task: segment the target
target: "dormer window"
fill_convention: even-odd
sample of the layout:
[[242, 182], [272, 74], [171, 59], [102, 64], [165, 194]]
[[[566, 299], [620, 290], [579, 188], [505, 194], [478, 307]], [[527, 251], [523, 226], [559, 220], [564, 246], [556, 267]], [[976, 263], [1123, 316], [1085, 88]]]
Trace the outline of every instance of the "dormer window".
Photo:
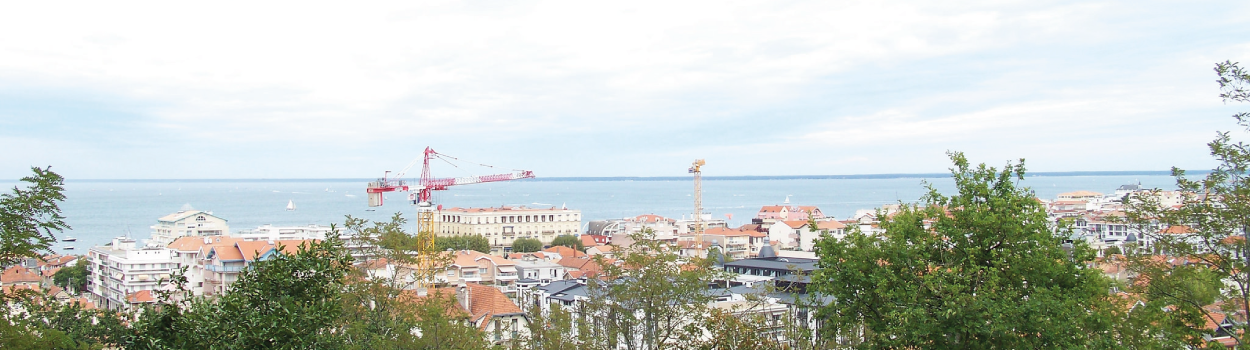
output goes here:
[[199, 222], [205, 222], [206, 220], [205, 216], [201, 215], [199, 216], [197, 216], [196, 221]]

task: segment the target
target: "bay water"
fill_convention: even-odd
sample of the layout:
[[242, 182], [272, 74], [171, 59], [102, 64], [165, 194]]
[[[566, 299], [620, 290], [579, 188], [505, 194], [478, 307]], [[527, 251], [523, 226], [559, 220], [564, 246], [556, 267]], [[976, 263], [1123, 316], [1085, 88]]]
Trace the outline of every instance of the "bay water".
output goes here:
[[[157, 219], [188, 205], [228, 220], [231, 231], [251, 229], [268, 223], [277, 226], [342, 223], [346, 215], [373, 220], [387, 220], [397, 212], [410, 219], [409, 228], [414, 228], [415, 208], [406, 201], [407, 193], [389, 193], [384, 207], [368, 208], [365, 191], [368, 179], [299, 179], [295, 180], [66, 180], [66, 200], [60, 206], [71, 228], [57, 237], [77, 237], [77, 242], [56, 243], [55, 250], [62, 253], [84, 254], [88, 247], [108, 243], [113, 237], [129, 235], [140, 240], [148, 238]], [[461, 186], [434, 193], [434, 203], [446, 207], [479, 207], [524, 206], [532, 208], [565, 207], [582, 211], [583, 225], [592, 220], [616, 219], [650, 213], [679, 219], [693, 212], [693, 182], [689, 177], [679, 178], [546, 178]], [[845, 220], [858, 210], [876, 208], [887, 204], [916, 202], [926, 191], [925, 182], [950, 195], [954, 189], [953, 180], [947, 176], [934, 174], [833, 177], [753, 177], [703, 178], [703, 203], [705, 211], [736, 226], [748, 223], [763, 205], [781, 205], [788, 197], [791, 205], [816, 205], [827, 215]], [[1175, 178], [1157, 172], [1129, 175], [1030, 175], [1021, 184], [1032, 188], [1039, 197], [1051, 199], [1064, 192], [1087, 190], [1109, 194], [1121, 185], [1139, 183], [1146, 188], [1175, 189]], [[25, 183], [0, 180], [6, 191]], [[296, 210], [286, 210], [287, 202], [294, 202]]]

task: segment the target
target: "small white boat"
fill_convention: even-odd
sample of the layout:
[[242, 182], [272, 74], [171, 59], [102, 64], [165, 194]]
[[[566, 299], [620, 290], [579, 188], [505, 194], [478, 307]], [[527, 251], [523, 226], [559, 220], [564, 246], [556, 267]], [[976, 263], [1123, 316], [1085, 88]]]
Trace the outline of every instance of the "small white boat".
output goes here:
[[61, 240], [64, 242], [75, 242], [76, 240], [76, 238], [71, 236], [68, 236], [64, 238]]
[[296, 210], [296, 206], [294, 205], [293, 200], [290, 200], [288, 203], [287, 207], [286, 205], [286, 210], [291, 211], [292, 211]]

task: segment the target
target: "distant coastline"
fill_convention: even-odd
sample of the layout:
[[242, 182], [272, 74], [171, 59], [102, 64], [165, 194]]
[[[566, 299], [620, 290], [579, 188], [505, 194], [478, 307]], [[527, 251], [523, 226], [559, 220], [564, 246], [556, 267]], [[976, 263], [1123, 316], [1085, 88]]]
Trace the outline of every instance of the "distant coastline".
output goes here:
[[[797, 180], [850, 179], [889, 179], [926, 178], [950, 178], [950, 173], [913, 173], [911, 174], [862, 174], [840, 175], [777, 175], [717, 176], [703, 176], [704, 181]], [[66, 182], [168, 182], [172, 183], [181, 182], [365, 182], [377, 180], [373, 178], [323, 178], [301, 179], [268, 179], [259, 178], [255, 179], [67, 179]], [[1086, 176], [1170, 176], [1172, 171], [1069, 171], [1065, 172], [1028, 172], [1026, 177], [1063, 177]], [[516, 181], [556, 182], [561, 181], [688, 181], [690, 176], [659, 176], [655, 177], [635, 176], [617, 176], [613, 177], [541, 177]], [[1185, 174], [1196, 176], [1206, 175], [1211, 170], [1187, 170]]]

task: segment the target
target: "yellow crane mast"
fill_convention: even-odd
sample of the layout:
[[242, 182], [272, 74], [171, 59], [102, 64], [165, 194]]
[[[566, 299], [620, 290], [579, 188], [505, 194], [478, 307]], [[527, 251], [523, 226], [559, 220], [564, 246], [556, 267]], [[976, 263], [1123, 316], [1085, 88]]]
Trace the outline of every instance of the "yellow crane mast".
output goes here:
[[[704, 225], [702, 216], [701, 181], [701, 167], [707, 163], [702, 159], [696, 159], [692, 164], [688, 171], [693, 174], [694, 180], [694, 219], [695, 221], [693, 231], [694, 231], [695, 241], [699, 250], [706, 251], [703, 241]], [[704, 256], [707, 256], [705, 251]]]

